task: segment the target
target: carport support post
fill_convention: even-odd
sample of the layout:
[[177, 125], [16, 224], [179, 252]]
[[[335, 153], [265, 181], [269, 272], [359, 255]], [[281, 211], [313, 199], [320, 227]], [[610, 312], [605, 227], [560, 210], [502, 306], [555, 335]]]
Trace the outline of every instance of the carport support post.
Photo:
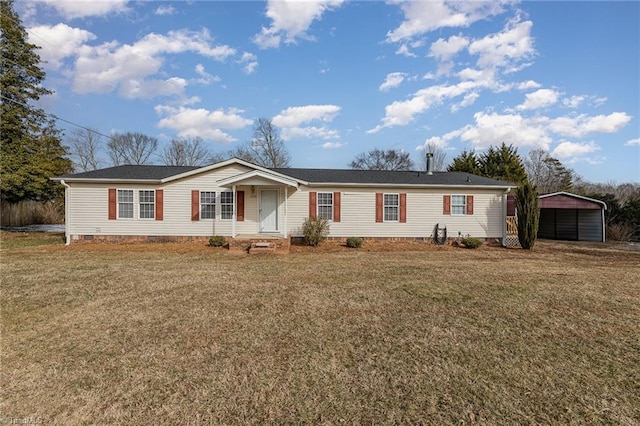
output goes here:
[[606, 235], [605, 214], [605, 209], [601, 207], [602, 228], [602, 242], [606, 242]]

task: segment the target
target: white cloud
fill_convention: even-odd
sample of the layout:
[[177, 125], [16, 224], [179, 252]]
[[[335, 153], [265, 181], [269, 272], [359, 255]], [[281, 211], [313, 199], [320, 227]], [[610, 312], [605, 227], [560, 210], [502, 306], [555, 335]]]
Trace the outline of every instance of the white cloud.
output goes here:
[[541, 84], [536, 82], [532, 80], [528, 80], [528, 81], [518, 83], [517, 88], [520, 90], [524, 90], [537, 89], [541, 87]]
[[123, 13], [129, 10], [127, 7], [128, 0], [112, 0], [106, 1], [84, 0], [40, 0], [48, 5], [56, 9], [57, 11], [68, 19], [107, 15], [113, 13]]
[[253, 74], [256, 70], [258, 66], [257, 56], [254, 54], [245, 51], [238, 62], [243, 65], [243, 72], [246, 74]]
[[469, 45], [469, 41], [468, 38], [461, 36], [451, 36], [447, 41], [441, 38], [431, 44], [429, 56], [437, 58], [440, 61], [447, 61], [450, 59], [463, 49]]
[[404, 20], [397, 29], [387, 32], [387, 42], [397, 42], [413, 38], [442, 27], [466, 27], [477, 21], [503, 12], [506, 1], [478, 2], [451, 2], [443, 0], [419, 1], [392, 0], [388, 3], [399, 5], [404, 14]]
[[306, 106], [290, 107], [282, 111], [272, 119], [273, 124], [281, 128], [294, 127], [298, 126], [301, 124], [318, 120], [324, 122], [331, 122], [339, 112], [341, 108], [335, 105], [308, 105]]
[[574, 157], [579, 157], [595, 152], [601, 149], [593, 142], [583, 143], [577, 143], [566, 141], [562, 141], [551, 153], [552, 156], [562, 159]]
[[197, 64], [195, 68], [195, 72], [201, 77], [197, 79], [194, 82], [205, 85], [209, 85], [214, 82], [219, 82], [221, 81], [220, 77], [210, 74], [207, 72], [202, 64]]
[[104, 93], [114, 91], [120, 86], [130, 86], [135, 82], [141, 83], [151, 76], [158, 74], [163, 64], [164, 59], [163, 55], [170, 54], [176, 54], [190, 51], [218, 61], [223, 61], [236, 53], [235, 49], [225, 45], [211, 45], [211, 37], [208, 31], [194, 32], [180, 30], [170, 32], [166, 35], [152, 33], [147, 35], [132, 45], [127, 44], [121, 45], [116, 42], [104, 43], [98, 46], [92, 46], [84, 45], [78, 49], [73, 86], [74, 90], [79, 93]]
[[566, 107], [573, 108], [577, 108], [586, 100], [586, 96], [570, 96], [572, 97], [563, 99], [562, 104]]
[[498, 145], [504, 142], [508, 144], [512, 144], [517, 147], [524, 147], [541, 148], [547, 151], [553, 139], [548, 135], [545, 126], [546, 119], [542, 117], [527, 118], [516, 114], [503, 114], [479, 112], [474, 115], [475, 124], [466, 126], [463, 129], [460, 135], [461, 140], [469, 142], [475, 147], [482, 148], [492, 145]]
[[153, 79], [145, 80], [136, 80], [134, 79], [122, 81], [118, 91], [121, 96], [129, 99], [140, 98], [152, 98], [160, 96], [179, 96], [183, 94], [188, 81], [183, 78], [173, 77], [166, 80]]
[[28, 29], [29, 42], [42, 47], [38, 52], [42, 60], [47, 62], [44, 66], [50, 69], [58, 69], [62, 67], [64, 58], [75, 56], [83, 45], [88, 41], [96, 39], [94, 34], [85, 30], [71, 27], [63, 23], [60, 23], [54, 26], [42, 25], [32, 27]]
[[417, 57], [417, 55], [410, 51], [408, 45], [404, 43], [400, 45], [400, 47], [396, 50], [395, 54], [400, 55], [408, 57]]
[[174, 107], [163, 105], [159, 105], [155, 107], [156, 113], [163, 118], [158, 123], [158, 128], [166, 128], [176, 130], [178, 137], [194, 137], [198, 136], [206, 140], [211, 140], [220, 143], [229, 143], [237, 140], [222, 130], [231, 130], [243, 128], [252, 124], [252, 120], [246, 118], [242, 116], [243, 110], [234, 108], [229, 108], [228, 110], [220, 109], [212, 111], [201, 108]]
[[557, 103], [560, 93], [554, 90], [550, 89], [540, 89], [534, 92], [526, 94], [524, 102], [516, 107], [519, 110], [529, 110], [543, 108]]
[[556, 118], [550, 121], [549, 127], [552, 132], [569, 137], [582, 137], [591, 133], [613, 133], [618, 131], [628, 124], [632, 117], [627, 114], [622, 112], [615, 112], [608, 115], [589, 116], [585, 114], [574, 116], [566, 116]]
[[155, 14], [160, 16], [173, 15], [176, 11], [174, 7], [170, 5], [160, 5], [154, 12]]
[[[295, 138], [307, 138], [338, 139], [340, 135], [336, 130], [327, 128], [325, 124], [331, 122], [337, 115], [341, 108], [335, 105], [308, 105], [306, 106], [290, 107], [282, 111], [272, 119], [272, 123], [282, 129], [282, 139], [287, 140]], [[324, 123], [320, 126], [308, 125], [315, 122]]]
[[344, 144], [339, 142], [327, 142], [323, 144], [322, 147], [326, 149], [335, 149], [344, 146]]
[[271, 26], [267, 28], [263, 27], [260, 33], [256, 34], [253, 38], [254, 43], [263, 49], [274, 48], [278, 48], [283, 41], [288, 44], [294, 43], [299, 39], [311, 39], [307, 32], [313, 21], [321, 19], [324, 12], [332, 10], [340, 6], [344, 0], [317, 0], [301, 1], [269, 0], [267, 4], [266, 16], [272, 20]]
[[384, 82], [380, 85], [379, 90], [382, 91], [387, 91], [391, 89], [400, 86], [404, 80], [407, 74], [400, 72], [395, 72], [387, 74]]
[[635, 138], [630, 140], [625, 143], [625, 146], [629, 146], [640, 145], [640, 138]]
[[[490, 87], [493, 83], [488, 80], [482, 80], [476, 81], [470, 80], [451, 85], [437, 85], [422, 89], [415, 93], [410, 99], [403, 101], [395, 101], [391, 104], [386, 106], [385, 113], [381, 124], [367, 131], [368, 134], [376, 133], [386, 127], [401, 126], [411, 123], [416, 115], [424, 112], [433, 106], [441, 104], [443, 101], [467, 94], [478, 89]], [[474, 100], [472, 96], [467, 102]]]
[[510, 22], [503, 31], [495, 34], [488, 35], [478, 40], [474, 40], [469, 46], [468, 50], [470, 54], [479, 56], [477, 64], [480, 68], [497, 67], [509, 67], [508, 71], [512, 72], [519, 69], [513, 65], [523, 61], [532, 58], [535, 52], [531, 35], [531, 29], [533, 25], [531, 21], [523, 22]]
[[461, 109], [469, 106], [473, 105], [480, 95], [476, 92], [473, 92], [466, 94], [461, 102], [452, 105], [450, 109], [451, 112], [456, 112]]

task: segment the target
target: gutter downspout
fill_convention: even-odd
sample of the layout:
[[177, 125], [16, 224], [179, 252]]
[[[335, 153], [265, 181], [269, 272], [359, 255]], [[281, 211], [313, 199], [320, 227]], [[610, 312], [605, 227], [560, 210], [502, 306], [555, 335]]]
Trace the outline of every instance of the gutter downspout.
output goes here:
[[66, 184], [64, 180], [60, 180], [60, 182], [65, 188], [65, 237], [66, 241], [65, 245], [71, 245], [71, 238], [69, 230], [69, 224], [70, 220], [69, 213], [70, 209], [69, 205], [70, 191], [71, 187], [67, 184]]
[[507, 215], [507, 196], [511, 189], [512, 188], [507, 188], [504, 193], [502, 198], [502, 210], [503, 210], [502, 214], [503, 218], [502, 223], [502, 247], [507, 247], [507, 221], [506, 223]]

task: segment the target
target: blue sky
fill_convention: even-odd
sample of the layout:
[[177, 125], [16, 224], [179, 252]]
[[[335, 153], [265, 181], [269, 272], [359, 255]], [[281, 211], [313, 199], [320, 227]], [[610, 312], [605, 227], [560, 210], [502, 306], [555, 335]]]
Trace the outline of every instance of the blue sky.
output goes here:
[[[640, 182], [640, 2], [533, 2], [361, 1], [245, 2], [202, 1], [180, 2], [48, 0], [15, 4], [33, 43], [41, 46], [40, 55], [46, 61], [47, 85], [57, 93], [43, 100], [43, 107], [60, 117], [104, 133], [136, 131], [157, 137], [163, 145], [175, 137], [201, 136], [213, 152], [224, 152], [251, 138], [253, 119], [270, 117], [281, 132], [295, 167], [344, 168], [357, 154], [375, 148], [408, 150], [418, 164], [428, 142], [444, 148], [450, 160], [464, 149], [480, 151], [503, 142], [515, 145], [524, 158], [531, 149], [543, 148], [590, 182]], [[61, 122], [60, 126], [71, 131], [74, 127]]]

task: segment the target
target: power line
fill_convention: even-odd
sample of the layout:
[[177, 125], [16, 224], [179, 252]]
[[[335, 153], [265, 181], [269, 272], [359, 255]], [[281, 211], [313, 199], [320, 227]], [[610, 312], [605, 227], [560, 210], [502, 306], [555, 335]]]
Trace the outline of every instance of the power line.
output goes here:
[[[63, 118], [51, 113], [48, 113], [43, 111], [45, 115], [47, 115], [57, 120], [59, 120], [88, 131], [104, 137], [109, 139], [114, 140], [114, 137], [107, 135], [101, 133], [95, 130]], [[26, 108], [31, 108], [31, 107], [15, 100], [7, 97], [3, 95], [0, 95], [0, 98], [4, 99]]]

